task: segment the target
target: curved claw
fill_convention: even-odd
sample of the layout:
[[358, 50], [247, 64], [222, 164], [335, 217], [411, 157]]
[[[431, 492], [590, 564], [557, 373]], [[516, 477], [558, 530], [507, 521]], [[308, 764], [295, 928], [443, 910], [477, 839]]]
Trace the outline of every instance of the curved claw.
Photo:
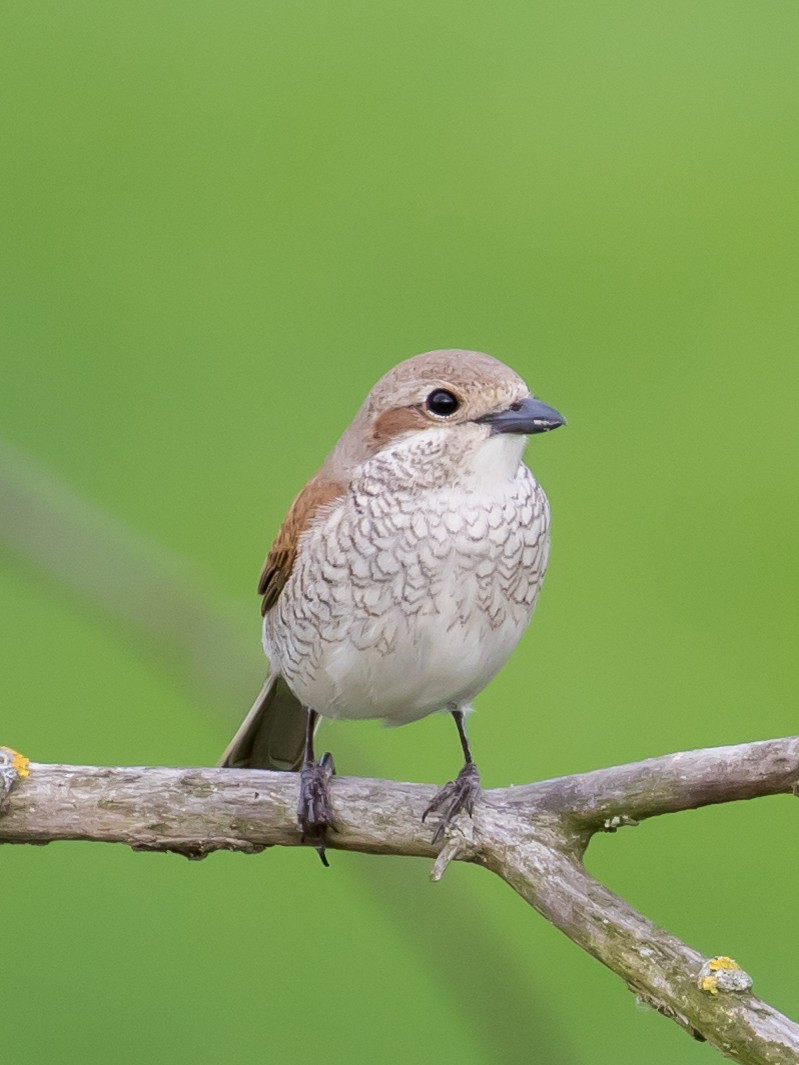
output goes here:
[[474, 802], [480, 792], [480, 776], [476, 766], [471, 762], [464, 765], [457, 777], [442, 787], [422, 814], [423, 823], [430, 814], [439, 813], [440, 817], [432, 838], [433, 845], [439, 842], [443, 839], [446, 830], [462, 810], [473, 816]]
[[324, 866], [329, 866], [325, 851], [326, 835], [329, 830], [334, 830], [332, 809], [330, 800], [329, 783], [335, 771], [332, 755], [326, 753], [319, 762], [307, 760], [300, 769], [300, 780], [297, 819], [302, 843], [314, 847]]

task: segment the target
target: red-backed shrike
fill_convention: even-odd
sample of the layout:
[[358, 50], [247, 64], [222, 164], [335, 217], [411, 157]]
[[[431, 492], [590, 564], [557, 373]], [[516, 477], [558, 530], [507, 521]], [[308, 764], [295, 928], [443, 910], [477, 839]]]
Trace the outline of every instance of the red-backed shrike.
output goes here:
[[517, 373], [485, 353], [441, 349], [407, 359], [379, 380], [323, 465], [296, 497], [267, 557], [257, 589], [262, 596], [263, 644], [271, 668], [265, 686], [223, 757], [221, 765], [300, 771], [299, 826], [304, 839], [324, 857], [325, 833], [332, 820], [328, 792], [333, 766], [329, 754], [317, 762], [312, 744], [319, 716], [346, 719], [382, 718], [392, 725], [409, 723], [441, 709], [453, 714], [466, 762], [457, 777], [442, 788], [426, 812], [440, 815], [435, 840], [461, 809], [471, 813], [480, 784], [463, 723], [475, 697], [504, 665], [530, 620], [546, 568], [549, 548], [549, 506], [543, 490], [521, 459], [528, 436], [564, 425], [562, 414], [535, 398]]

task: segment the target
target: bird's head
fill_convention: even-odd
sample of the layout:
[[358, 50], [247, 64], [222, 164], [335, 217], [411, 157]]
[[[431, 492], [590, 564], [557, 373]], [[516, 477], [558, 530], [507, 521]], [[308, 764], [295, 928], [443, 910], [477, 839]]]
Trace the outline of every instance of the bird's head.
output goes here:
[[340, 471], [352, 472], [373, 458], [385, 454], [427, 465], [434, 461], [457, 467], [454, 471], [477, 468], [491, 474], [512, 476], [519, 464], [527, 437], [566, 424], [562, 414], [533, 396], [522, 378], [502, 362], [484, 353], [449, 348], [420, 354], [397, 365], [378, 381], [328, 460]]

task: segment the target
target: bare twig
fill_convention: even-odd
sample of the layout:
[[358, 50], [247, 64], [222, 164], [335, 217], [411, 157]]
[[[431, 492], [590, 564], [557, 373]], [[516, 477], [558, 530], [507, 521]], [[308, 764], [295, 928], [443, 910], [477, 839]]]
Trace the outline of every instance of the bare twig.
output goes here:
[[[436, 877], [451, 859], [470, 861], [492, 870], [579, 946], [618, 974], [644, 1001], [733, 1060], [748, 1065], [794, 1065], [799, 1059], [799, 1026], [748, 992], [724, 991], [737, 983], [706, 977], [715, 968], [738, 970], [727, 958], [710, 961], [641, 915], [587, 873], [580, 859], [591, 835], [616, 823], [731, 800], [795, 791], [799, 778], [799, 737], [680, 754], [531, 785], [486, 792], [473, 819], [451, 831], [440, 853], [431, 845], [429, 828], [421, 825], [421, 814], [435, 792], [431, 786], [339, 777], [332, 784], [338, 832], [331, 838], [331, 847], [370, 853], [436, 857]], [[295, 819], [297, 784], [295, 775], [214, 769], [104, 768], [31, 764], [29, 776], [9, 790], [0, 818], [0, 842], [35, 843], [74, 839], [124, 843], [136, 849], [176, 851], [196, 859], [220, 848], [254, 853], [272, 845], [299, 845]], [[747, 989], [749, 979], [741, 978], [736, 985]]]
[[540, 808], [568, 816], [575, 827], [592, 832], [608, 827], [608, 822], [618, 818], [640, 821], [653, 816], [732, 801], [791, 792], [799, 781], [799, 736], [737, 745], [681, 752], [630, 764], [508, 789], [509, 802], [525, 806], [532, 801]]

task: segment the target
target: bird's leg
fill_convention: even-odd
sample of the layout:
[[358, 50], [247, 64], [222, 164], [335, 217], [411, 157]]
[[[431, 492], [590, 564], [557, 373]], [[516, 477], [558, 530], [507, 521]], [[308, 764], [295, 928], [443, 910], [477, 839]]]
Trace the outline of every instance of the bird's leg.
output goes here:
[[461, 810], [465, 810], [472, 817], [474, 802], [480, 791], [480, 775], [474, 763], [465, 729], [464, 712], [460, 710], [453, 710], [452, 716], [456, 724], [464, 756], [465, 763], [455, 780], [448, 782], [436, 795], [424, 812], [422, 818], [423, 823], [429, 815], [434, 813], [439, 814], [439, 820], [432, 839], [433, 844], [440, 842], [447, 828]]
[[320, 715], [314, 710], [308, 707], [307, 714], [304, 760], [300, 770], [299, 798], [297, 811], [298, 825], [301, 835], [301, 841], [314, 847], [324, 865], [329, 866], [325, 852], [326, 832], [333, 827], [333, 821], [329, 790], [329, 780], [336, 773], [332, 755], [328, 752], [317, 762], [314, 753], [314, 731]]

